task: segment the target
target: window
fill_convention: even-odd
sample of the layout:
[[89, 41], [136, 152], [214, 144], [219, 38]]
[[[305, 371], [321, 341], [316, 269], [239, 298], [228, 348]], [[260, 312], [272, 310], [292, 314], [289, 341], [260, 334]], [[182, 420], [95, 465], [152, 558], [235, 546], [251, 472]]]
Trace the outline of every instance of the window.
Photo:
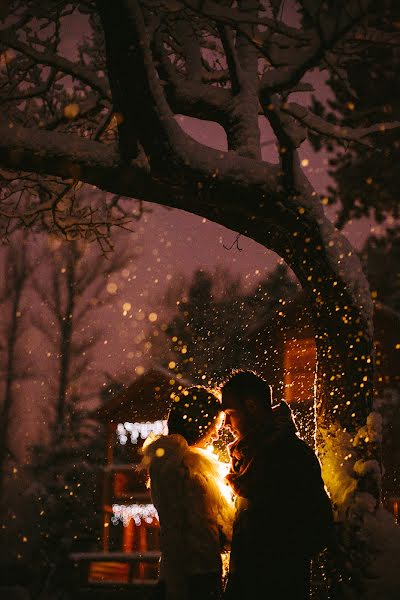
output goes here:
[[117, 471], [113, 471], [113, 491], [112, 498], [113, 502], [117, 502], [121, 500], [130, 501], [134, 501], [135, 496], [145, 493], [149, 494], [146, 485], [147, 476], [144, 471], [138, 472], [132, 466], [131, 470]]
[[284, 373], [285, 399], [288, 403], [293, 402], [298, 402], [311, 400], [314, 394], [313, 390], [316, 364], [316, 353], [315, 342], [313, 338], [300, 338], [287, 341], [284, 348]]
[[397, 499], [393, 501], [393, 514], [396, 524], [400, 525], [400, 515], [399, 517], [400, 500], [398, 499]]

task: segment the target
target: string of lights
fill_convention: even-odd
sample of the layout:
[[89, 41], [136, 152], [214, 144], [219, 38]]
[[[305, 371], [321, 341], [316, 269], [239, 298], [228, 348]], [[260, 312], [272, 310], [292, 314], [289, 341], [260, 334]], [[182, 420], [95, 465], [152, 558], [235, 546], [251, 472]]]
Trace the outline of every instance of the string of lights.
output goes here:
[[124, 527], [127, 527], [132, 519], [134, 520], [136, 526], [140, 526], [143, 521], [150, 524], [154, 520], [158, 520], [158, 514], [153, 504], [137, 504], [125, 505], [113, 504], [112, 507], [113, 515], [111, 518], [111, 522], [115, 525], [122, 523]]
[[118, 437], [118, 440], [121, 445], [125, 445], [129, 438], [132, 444], [137, 444], [140, 437], [143, 441], [152, 433], [157, 435], [159, 434], [167, 434], [167, 420], [157, 420], [153, 422], [148, 421], [146, 422], [133, 422], [118, 423], [116, 432]]

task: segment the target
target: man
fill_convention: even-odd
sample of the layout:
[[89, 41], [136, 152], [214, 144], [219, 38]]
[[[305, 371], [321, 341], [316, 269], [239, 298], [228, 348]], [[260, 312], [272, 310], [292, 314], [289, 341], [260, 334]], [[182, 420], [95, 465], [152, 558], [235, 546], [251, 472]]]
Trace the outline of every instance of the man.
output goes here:
[[298, 437], [290, 409], [285, 402], [272, 409], [271, 388], [262, 378], [250, 371], [236, 372], [222, 387], [222, 405], [228, 425], [236, 439], [230, 447], [231, 467], [228, 479], [238, 497], [238, 507], [233, 532], [230, 567], [225, 600], [234, 600], [254, 598], [304, 600], [309, 598], [311, 558], [327, 545], [333, 526], [331, 503], [324, 488], [319, 461], [310, 447]]

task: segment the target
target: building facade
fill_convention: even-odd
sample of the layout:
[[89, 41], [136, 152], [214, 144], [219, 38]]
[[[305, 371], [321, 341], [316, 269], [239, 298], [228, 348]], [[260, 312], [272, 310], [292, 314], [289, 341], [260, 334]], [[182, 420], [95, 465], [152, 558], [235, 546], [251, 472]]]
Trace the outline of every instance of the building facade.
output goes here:
[[157, 581], [158, 562], [160, 556], [158, 515], [151, 501], [146, 472], [139, 468], [142, 459], [141, 448], [145, 439], [151, 434], [161, 434], [166, 432], [166, 419], [171, 399], [185, 384], [163, 369], [152, 369], [135, 379], [131, 385], [110, 399], [98, 412], [105, 429], [105, 461], [103, 476], [101, 550], [95, 552], [75, 553], [71, 557], [79, 576], [78, 586], [102, 587], [113, 586], [134, 587], [143, 594], [143, 588], [150, 589]]

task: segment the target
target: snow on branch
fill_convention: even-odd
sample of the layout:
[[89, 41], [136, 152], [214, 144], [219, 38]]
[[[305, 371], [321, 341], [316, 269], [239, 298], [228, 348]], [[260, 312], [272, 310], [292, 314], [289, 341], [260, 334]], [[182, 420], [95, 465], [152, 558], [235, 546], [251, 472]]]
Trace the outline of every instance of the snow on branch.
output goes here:
[[194, 11], [199, 13], [216, 21], [230, 25], [235, 28], [242, 24], [263, 25], [278, 33], [285, 35], [290, 38], [301, 39], [305, 40], [305, 36], [303, 31], [289, 26], [282, 22], [278, 22], [273, 19], [255, 14], [252, 9], [247, 11], [234, 8], [228, 8], [211, 0], [200, 1], [198, 0], [182, 0], [182, 4]]
[[222, 124], [226, 121], [231, 94], [230, 90], [208, 85], [206, 83], [221, 83], [230, 76], [226, 70], [207, 72], [203, 67], [200, 75], [200, 79], [192, 77], [186, 78], [180, 73], [167, 55], [161, 36], [155, 35], [155, 43], [156, 57], [158, 61], [158, 71], [162, 79], [164, 92], [169, 105], [175, 114], [182, 114], [193, 117], [213, 121]]
[[[105, 169], [110, 170], [117, 169], [119, 157], [110, 146], [68, 134], [8, 126], [0, 124], [0, 160], [3, 166], [19, 173], [10, 173], [5, 170], [0, 171], [1, 186], [0, 205], [0, 233], [5, 239], [21, 224], [25, 227], [40, 228], [56, 232], [66, 238], [84, 237], [88, 239], [96, 239], [104, 252], [110, 250], [109, 236], [111, 227], [128, 228], [129, 223], [138, 219], [142, 209], [139, 201], [137, 211], [127, 213], [120, 201], [121, 197], [117, 195], [106, 198], [100, 198], [99, 193], [90, 195], [82, 184], [85, 177], [92, 183], [98, 183], [97, 175]], [[57, 176], [43, 180], [41, 173]], [[29, 175], [26, 171], [33, 171], [38, 175]]]
[[[88, 168], [100, 168], [111, 169], [119, 163], [119, 156], [114, 147], [110, 146], [75, 135], [70, 135], [59, 132], [52, 132], [19, 126], [14, 126], [0, 121], [0, 157], [2, 164], [6, 167], [18, 170], [35, 171], [53, 174], [61, 177], [79, 180], [79, 164], [84, 165]], [[59, 163], [59, 167], [46, 167], [46, 162], [52, 159], [55, 163]]]
[[[121, 163], [120, 155], [115, 147], [74, 135], [50, 132], [21, 127], [12, 127], [0, 122], [0, 164], [4, 169], [33, 172], [92, 184], [103, 190], [126, 196], [179, 208], [186, 208], [185, 193], [192, 198], [191, 209], [193, 213], [218, 219], [214, 211], [217, 206], [224, 207], [235, 213], [235, 204], [240, 209], [244, 191], [251, 185], [260, 186], [263, 195], [268, 195], [268, 206], [272, 209], [279, 196], [279, 166], [235, 155], [203, 146], [185, 134], [174, 121], [180, 135], [177, 156], [184, 166], [180, 171], [175, 168], [162, 177], [150, 172], [147, 164], [141, 157], [127, 165]], [[248, 211], [251, 215], [253, 209], [249, 204]], [[207, 194], [202, 192], [203, 187], [207, 189]], [[254, 198], [255, 207], [258, 201]]]
[[373, 147], [373, 143], [369, 138], [372, 134], [400, 128], [400, 122], [396, 121], [392, 122], [386, 122], [375, 124], [369, 127], [361, 128], [350, 128], [343, 125], [331, 123], [304, 107], [296, 103], [288, 103], [281, 106], [280, 110], [293, 117], [305, 126], [310, 130], [323, 136], [341, 141], [353, 142], [368, 147]]
[[151, 168], [164, 170], [168, 164], [181, 165], [187, 180], [200, 177], [215, 178], [219, 173], [242, 181], [250, 175], [251, 179], [261, 176], [264, 184], [269, 187], [269, 183], [273, 178], [276, 187], [276, 168], [270, 164], [251, 160], [251, 165], [247, 163], [245, 157], [233, 156], [225, 152], [214, 150], [198, 142], [184, 132], [175, 119], [164, 93], [163, 87], [158, 75], [150, 47], [150, 39], [144, 24], [143, 16], [138, 2], [132, 2], [129, 7], [130, 39], [136, 50], [132, 55], [131, 67], [137, 74], [135, 85], [135, 105], [141, 116], [138, 126], [140, 139], [146, 154], [151, 156]]

